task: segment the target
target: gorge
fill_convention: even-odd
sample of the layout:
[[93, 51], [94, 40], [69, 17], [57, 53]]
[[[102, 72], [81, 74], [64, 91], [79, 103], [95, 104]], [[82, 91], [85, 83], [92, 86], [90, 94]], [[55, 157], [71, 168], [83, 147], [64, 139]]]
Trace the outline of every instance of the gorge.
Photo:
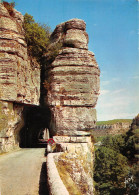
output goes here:
[[[91, 135], [90, 131], [96, 124], [96, 112], [95, 107], [99, 93], [99, 81], [100, 71], [93, 52], [88, 51], [88, 35], [86, 32], [86, 25], [84, 21], [79, 19], [72, 19], [56, 26], [56, 27], [50, 38], [51, 41], [50, 48], [60, 43], [61, 47], [57, 56], [53, 61], [49, 61], [47, 53], [43, 56], [41, 65], [27, 53], [27, 46], [25, 39], [23, 25], [23, 16], [13, 8], [12, 16], [1, 2], [0, 7], [0, 94], [0, 136], [1, 152], [7, 152], [19, 147], [34, 147], [37, 143], [39, 132], [48, 127], [51, 136], [54, 140], [56, 144], [54, 152], [64, 152], [58, 157], [54, 155], [53, 159], [59, 171], [59, 165], [64, 166], [65, 170], [69, 166], [71, 166], [71, 172], [70, 176], [78, 187], [80, 191], [89, 194], [93, 194], [93, 174], [92, 170], [94, 157], [94, 147], [91, 141]], [[53, 179], [48, 176], [50, 192], [53, 188], [51, 181]], [[48, 165], [48, 174], [52, 171], [51, 165]], [[48, 153], [48, 160], [50, 155]]]

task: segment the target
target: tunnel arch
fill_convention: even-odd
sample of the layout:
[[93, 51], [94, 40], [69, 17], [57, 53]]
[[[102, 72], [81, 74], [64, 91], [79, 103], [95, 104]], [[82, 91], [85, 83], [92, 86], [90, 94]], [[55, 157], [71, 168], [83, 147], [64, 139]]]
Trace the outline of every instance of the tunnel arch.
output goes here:
[[41, 133], [47, 129], [49, 129], [50, 119], [51, 121], [51, 115], [49, 107], [45, 106], [46, 107], [36, 106], [26, 106], [23, 111], [24, 125], [22, 129], [20, 130], [19, 135], [19, 146], [22, 148], [27, 148], [38, 147], [39, 138], [40, 134]]

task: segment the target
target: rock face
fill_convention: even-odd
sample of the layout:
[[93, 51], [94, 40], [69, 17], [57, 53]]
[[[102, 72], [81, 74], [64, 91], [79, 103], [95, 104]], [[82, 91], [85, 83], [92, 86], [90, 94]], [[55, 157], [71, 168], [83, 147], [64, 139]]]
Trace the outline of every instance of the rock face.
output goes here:
[[117, 123], [110, 125], [97, 125], [93, 130], [92, 134], [97, 137], [102, 136], [110, 135], [114, 135], [126, 133], [129, 129], [131, 124], [130, 122], [117, 122]]
[[[44, 85], [47, 91], [47, 95], [45, 98], [45, 103], [49, 106], [51, 113], [50, 133], [53, 137], [56, 144], [56, 151], [64, 152], [57, 162], [57, 167], [62, 178], [63, 172], [68, 174], [63, 178], [63, 183], [71, 188], [75, 188], [72, 186], [77, 186], [81, 194], [88, 194], [92, 195], [94, 190], [93, 183], [93, 173], [92, 171], [94, 155], [93, 144], [91, 141], [90, 130], [96, 125], [96, 114], [95, 105], [96, 105], [99, 93], [99, 78], [100, 72], [93, 53], [88, 50], [88, 36], [85, 30], [86, 29], [86, 25], [84, 21], [77, 19], [73, 19], [57, 26], [51, 36], [52, 46], [54, 46], [59, 42], [62, 46], [62, 47], [58, 55], [52, 63], [46, 64], [45, 77]], [[68, 181], [70, 180], [75, 183], [73, 184], [64, 182], [68, 175]]]
[[3, 152], [7, 152], [18, 147], [19, 145], [19, 133], [24, 124], [24, 122], [22, 114], [24, 107], [23, 105], [20, 105], [12, 102], [0, 101], [0, 153]]
[[[93, 194], [92, 167], [93, 167], [94, 151], [93, 143], [91, 141], [90, 130], [95, 127], [96, 119], [96, 112], [95, 107], [99, 93], [99, 78], [100, 72], [93, 53], [88, 50], [88, 36], [86, 32], [86, 25], [84, 21], [77, 19], [70, 20], [57, 26], [51, 36], [52, 47], [60, 43], [62, 47], [58, 55], [52, 63], [46, 63], [44, 67], [45, 71], [42, 75], [41, 81], [45, 86], [41, 88], [46, 90], [41, 93], [41, 107], [35, 107], [35, 110], [30, 106], [39, 105], [40, 91], [40, 68], [38, 64], [27, 56], [27, 47], [25, 40], [23, 26], [23, 17], [20, 13], [13, 9], [11, 14], [0, 2], [0, 87], [0, 150], [6, 152], [18, 146], [20, 137], [19, 136], [19, 132], [24, 135], [24, 128], [26, 128], [29, 137], [34, 136], [34, 125], [41, 129], [46, 127], [45, 121], [50, 117], [50, 122], [49, 127], [50, 133], [56, 143], [55, 148], [57, 152], [61, 150], [65, 154], [57, 160], [61, 168], [66, 162], [67, 167], [72, 166], [70, 174], [72, 174], [71, 178], [75, 184], [79, 187], [79, 191], [84, 192], [81, 194]], [[26, 112], [27, 117], [29, 112], [29, 119], [24, 121], [23, 116]], [[31, 122], [31, 130], [28, 129], [29, 126], [28, 122]], [[39, 124], [35, 124], [34, 120], [40, 122]], [[36, 111], [39, 116], [36, 117]], [[27, 136], [23, 136], [23, 142], [25, 137]], [[40, 124], [41, 119], [43, 124]], [[46, 109], [45, 113], [43, 109]], [[48, 111], [48, 116], [46, 111]]]
[[2, 3], [0, 3], [0, 100], [8, 101], [12, 101], [26, 104], [37, 105], [39, 104], [40, 90], [40, 69], [39, 65], [35, 62], [32, 62], [29, 58], [27, 54], [27, 46], [25, 42], [24, 32], [22, 24], [23, 24], [23, 17], [20, 13], [13, 9], [14, 13], [11, 17], [8, 11], [5, 7], [4, 7]]
[[63, 44], [58, 56], [51, 64], [47, 66], [46, 72], [47, 92], [47, 103], [51, 108], [52, 115], [52, 119], [50, 129], [54, 134], [61, 135], [86, 135], [90, 134], [89, 130], [94, 127], [96, 120], [96, 112], [94, 108], [96, 104], [99, 93], [99, 78], [100, 72], [96, 61], [93, 53], [88, 50], [88, 36], [85, 30], [86, 29], [86, 25], [84, 21], [77, 19], [73, 19], [68, 21], [57, 26], [51, 36], [52, 43], [53, 45], [59, 42]]
[[4, 6], [1, 2], [0, 4], [0, 150], [6, 152], [16, 147], [19, 143], [19, 132], [24, 124], [23, 115], [22, 115], [25, 105], [39, 105], [40, 89], [40, 69], [39, 65], [35, 61], [30, 59], [27, 54], [27, 46], [25, 42], [25, 39], [23, 27], [23, 16], [13, 8], [12, 16], [10, 13]]

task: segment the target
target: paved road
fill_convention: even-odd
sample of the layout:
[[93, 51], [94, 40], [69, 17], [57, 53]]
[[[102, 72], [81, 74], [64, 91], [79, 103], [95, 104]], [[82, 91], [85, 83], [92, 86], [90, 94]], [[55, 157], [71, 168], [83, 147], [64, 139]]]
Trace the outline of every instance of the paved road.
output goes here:
[[46, 195], [48, 194], [46, 184], [46, 157], [44, 157], [45, 149], [43, 148], [37, 148], [35, 149], [24, 149], [0, 156], [0, 182], [1, 191], [0, 195]]

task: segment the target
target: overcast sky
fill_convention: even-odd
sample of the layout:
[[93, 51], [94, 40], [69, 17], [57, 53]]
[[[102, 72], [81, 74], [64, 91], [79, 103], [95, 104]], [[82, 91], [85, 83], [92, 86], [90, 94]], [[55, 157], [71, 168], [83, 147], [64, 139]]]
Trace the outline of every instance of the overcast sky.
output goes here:
[[121, 118], [134, 118], [139, 111], [139, 74], [138, 31], [137, 20], [138, 4], [138, 0], [15, 0], [16, 4], [15, 8], [23, 14], [27, 13], [33, 15], [36, 22], [44, 23], [48, 24], [54, 31], [55, 25], [73, 18], [77, 18], [85, 20], [87, 27], [87, 31], [89, 35], [89, 50], [94, 52], [101, 71], [101, 87], [100, 94], [97, 106], [97, 116], [98, 120], [107, 120]]

